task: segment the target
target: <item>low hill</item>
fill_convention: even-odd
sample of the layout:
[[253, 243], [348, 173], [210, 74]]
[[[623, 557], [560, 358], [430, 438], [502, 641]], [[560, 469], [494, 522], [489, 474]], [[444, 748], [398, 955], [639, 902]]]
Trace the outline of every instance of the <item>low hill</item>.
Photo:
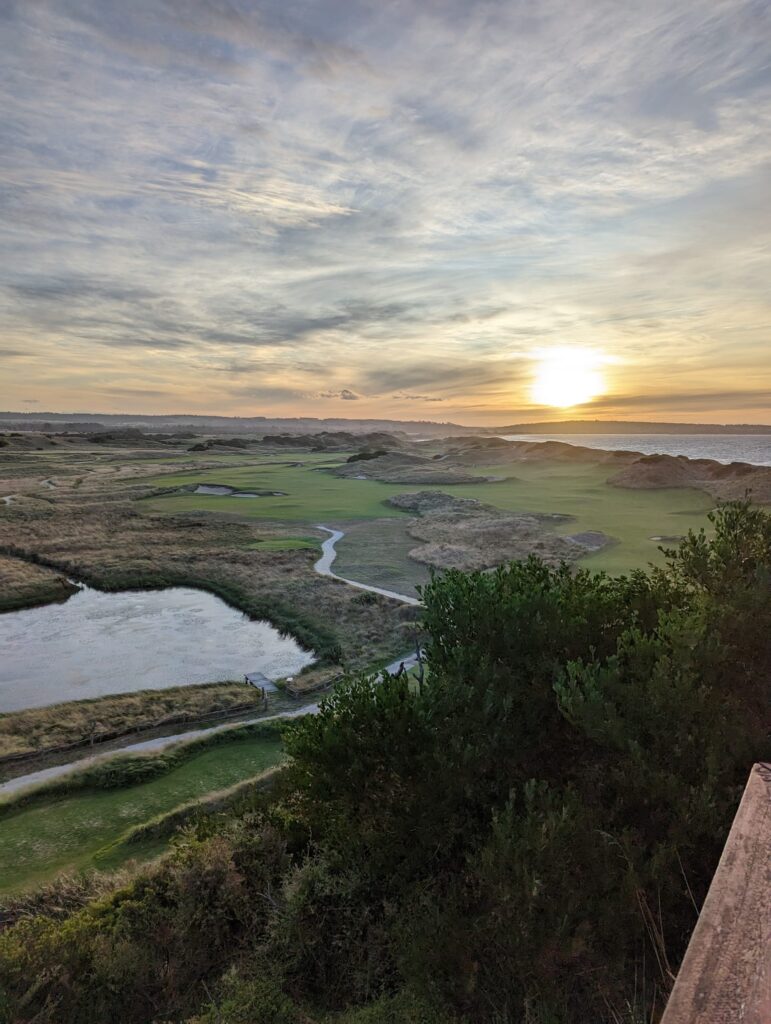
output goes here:
[[763, 504], [771, 503], [771, 467], [762, 467], [736, 462], [727, 465], [706, 459], [689, 459], [683, 456], [652, 455], [640, 457], [609, 478], [608, 483], [616, 486], [637, 489], [652, 489], [676, 487], [690, 487], [700, 489], [721, 500], [742, 499], [747, 493], [756, 502]]
[[398, 495], [388, 500], [387, 504], [417, 516], [408, 527], [409, 535], [422, 543], [408, 552], [411, 559], [438, 569], [478, 570], [491, 568], [511, 560], [522, 560], [535, 554], [550, 565], [576, 561], [589, 551], [596, 551], [608, 542], [608, 538], [597, 532], [563, 536], [556, 534], [553, 527], [571, 519], [567, 516], [506, 512], [472, 498], [457, 497], [437, 491], [421, 491], [416, 493]]

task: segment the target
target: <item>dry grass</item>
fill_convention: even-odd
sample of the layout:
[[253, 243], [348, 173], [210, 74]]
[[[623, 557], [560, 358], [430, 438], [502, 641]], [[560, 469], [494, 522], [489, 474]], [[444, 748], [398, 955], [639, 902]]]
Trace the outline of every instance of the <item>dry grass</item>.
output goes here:
[[67, 581], [66, 576], [53, 570], [0, 554], [0, 611], [17, 609], [41, 603], [46, 603], [66, 599], [76, 588]]
[[[355, 668], [398, 655], [403, 647], [404, 626], [413, 613], [399, 603], [384, 599], [363, 603], [358, 592], [332, 579], [320, 576], [312, 569], [317, 553], [309, 549], [276, 550], [255, 542], [297, 535], [296, 523], [242, 521], [197, 512], [165, 517], [145, 513], [137, 500], [150, 492], [150, 487], [124, 472], [126, 454], [121, 452], [116, 474], [106, 473], [103, 450], [91, 474], [81, 462], [79, 478], [58, 476], [55, 455], [40, 456], [40, 478], [54, 478], [63, 484], [47, 490], [44, 501], [39, 497], [22, 498], [0, 509], [0, 550], [34, 560], [106, 590], [187, 585], [209, 590], [256, 618], [266, 618], [327, 660], [342, 658]], [[158, 464], [141, 468], [145, 474], [158, 474]], [[45, 591], [42, 575], [39, 579], [41, 596]]]
[[292, 696], [301, 696], [323, 690], [328, 687], [340, 677], [341, 671], [340, 666], [312, 665], [286, 683], [286, 690]]
[[213, 714], [235, 710], [240, 707], [260, 704], [260, 690], [237, 683], [212, 683], [208, 684], [175, 687], [164, 690], [146, 690], [24, 710], [0, 715], [0, 761], [6, 758], [41, 754], [67, 747], [99, 742], [133, 732], [162, 727], [170, 724], [197, 721]]

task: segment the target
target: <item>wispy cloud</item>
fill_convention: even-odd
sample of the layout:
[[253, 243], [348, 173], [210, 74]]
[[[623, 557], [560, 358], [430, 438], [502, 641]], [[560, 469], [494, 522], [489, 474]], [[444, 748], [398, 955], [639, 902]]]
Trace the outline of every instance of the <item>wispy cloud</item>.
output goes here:
[[543, 346], [587, 345], [616, 355], [607, 404], [655, 394], [648, 407], [688, 415], [700, 393], [704, 418], [743, 410], [767, 420], [762, 394], [771, 386], [769, 358], [771, 217], [767, 201], [771, 172], [771, 8], [760, 0], [656, 0], [636, 6], [543, 0], [538, 6], [454, 0], [441, 4], [319, 0], [299, 6], [231, 0], [29, 0], [3, 5], [0, 24], [4, 61], [0, 98], [0, 317], [4, 364], [0, 402], [8, 406], [32, 377], [44, 405], [82, 409], [97, 386], [119, 406], [297, 413], [315, 402], [326, 412], [357, 397], [376, 415], [441, 407], [442, 415], [494, 422], [529, 407], [530, 354]]

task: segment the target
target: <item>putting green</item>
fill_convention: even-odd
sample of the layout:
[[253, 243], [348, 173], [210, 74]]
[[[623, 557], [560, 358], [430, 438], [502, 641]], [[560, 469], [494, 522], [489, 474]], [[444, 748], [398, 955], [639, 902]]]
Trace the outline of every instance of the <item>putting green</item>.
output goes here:
[[[26, 807], [4, 818], [0, 824], [0, 892], [19, 891], [49, 880], [61, 871], [93, 868], [99, 861], [99, 851], [117, 840], [130, 828], [192, 800], [227, 787], [261, 772], [275, 764], [282, 753], [279, 740], [252, 737], [207, 748], [168, 773], [146, 783], [115, 790], [74, 792]], [[129, 846], [110, 852], [109, 867], [133, 856], [146, 857], [160, 851], [164, 845], [156, 840], [135, 847]]]
[[[511, 473], [513, 478], [498, 483], [417, 485], [381, 483], [376, 481], [338, 478], [318, 468], [341, 463], [346, 456], [302, 456], [303, 466], [273, 464], [246, 466], [228, 468], [160, 477], [155, 482], [163, 486], [182, 486], [200, 483], [220, 483], [243, 489], [282, 490], [286, 496], [245, 499], [183, 493], [149, 499], [143, 503], [155, 512], [175, 513], [197, 510], [233, 514], [239, 518], [332, 524], [364, 519], [405, 516], [383, 502], [392, 495], [431, 488], [464, 497], [473, 497], [505, 510], [569, 514], [575, 519], [556, 528], [562, 534], [596, 529], [615, 539], [615, 544], [582, 560], [584, 565], [617, 573], [663, 561], [655, 536], [675, 536], [707, 524], [706, 514], [715, 503], [705, 492], [689, 489], [635, 490], [610, 486], [605, 481], [612, 470], [605, 466], [556, 462], [542, 463], [520, 463], [507, 470], [497, 466], [474, 468], [480, 476]], [[375, 531], [369, 539], [374, 551], [379, 547]], [[346, 540], [339, 547], [342, 558]]]

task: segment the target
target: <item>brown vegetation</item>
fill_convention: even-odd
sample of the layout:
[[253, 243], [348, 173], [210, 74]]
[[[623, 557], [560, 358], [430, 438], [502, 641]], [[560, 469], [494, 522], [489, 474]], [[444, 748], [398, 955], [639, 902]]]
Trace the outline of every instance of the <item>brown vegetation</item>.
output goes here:
[[[414, 494], [399, 495], [389, 500], [390, 505], [419, 514], [407, 527], [410, 536], [423, 542], [408, 553], [416, 561], [441, 569], [452, 568], [466, 570], [488, 569], [513, 559], [522, 560], [535, 553], [548, 564], [577, 561], [591, 547], [578, 534], [576, 538], [560, 536], [553, 532], [553, 526], [567, 517], [504, 512], [474, 499], [455, 497], [434, 491], [424, 491]], [[596, 550], [605, 539], [601, 534], [592, 534], [591, 550]]]
[[389, 483], [414, 484], [460, 484], [484, 482], [487, 478], [463, 471], [445, 462], [405, 452], [389, 452], [371, 459], [346, 463], [331, 470], [334, 475], [345, 478], [354, 479], [362, 477]]
[[17, 609], [43, 603], [48, 603], [63, 600], [70, 596], [77, 588], [67, 580], [66, 576], [59, 572], [15, 558], [0, 554], [0, 612]]
[[744, 498], [748, 493], [754, 502], [762, 504], [771, 503], [771, 468], [736, 462], [727, 465], [706, 459], [689, 459], [683, 456], [652, 455], [641, 457], [608, 479], [608, 483], [621, 487], [637, 489], [648, 489], [678, 487], [690, 487], [700, 489], [720, 500], [734, 500]]
[[[295, 636], [302, 644], [330, 662], [341, 659], [355, 668], [397, 655], [403, 648], [402, 628], [411, 613], [399, 603], [382, 597], [362, 604], [356, 591], [337, 581], [314, 573], [315, 552], [309, 549], [265, 550], [255, 542], [294, 535], [296, 525], [239, 521], [201, 513], [167, 516], [142, 514], [138, 500], [153, 491], [140, 477], [205, 467], [206, 463], [126, 462], [126, 453], [80, 453], [77, 466], [65, 456], [38, 456], [34, 478], [39, 490], [0, 507], [0, 553], [15, 556], [14, 563], [33, 562], [106, 590], [189, 585], [213, 592], [255, 618], [264, 618]], [[29, 601], [50, 601], [50, 573], [31, 571]], [[55, 480], [54, 487], [41, 488], [45, 479]], [[16, 466], [30, 480], [29, 467]]]
[[163, 690], [145, 690], [22, 710], [0, 715], [0, 761], [41, 754], [101, 742], [131, 733], [181, 723], [198, 721], [214, 715], [225, 714], [260, 706], [262, 701], [261, 690], [238, 683], [211, 683], [176, 687]]

